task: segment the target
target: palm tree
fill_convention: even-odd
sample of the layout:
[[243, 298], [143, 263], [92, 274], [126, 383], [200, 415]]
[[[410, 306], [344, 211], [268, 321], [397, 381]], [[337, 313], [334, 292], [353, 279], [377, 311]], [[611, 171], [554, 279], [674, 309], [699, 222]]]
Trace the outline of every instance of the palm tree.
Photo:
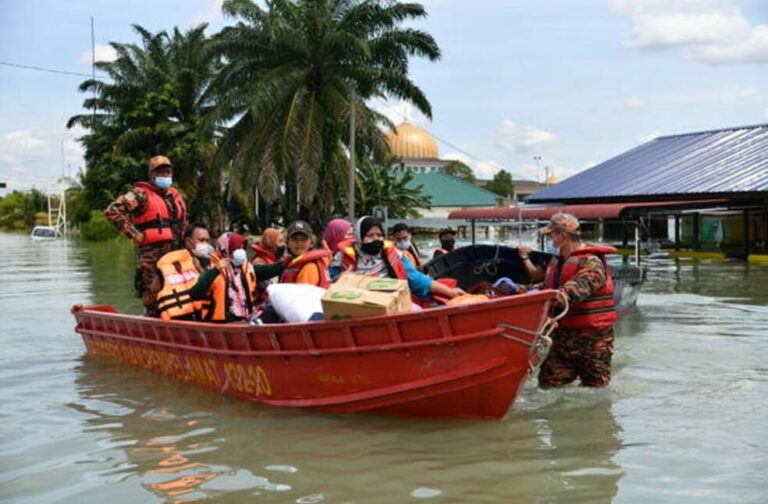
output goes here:
[[[414, 56], [437, 60], [441, 54], [435, 40], [424, 31], [400, 26], [406, 21], [426, 17], [422, 5], [382, 0], [267, 0], [265, 9], [250, 0], [224, 0], [223, 11], [238, 20], [237, 25], [223, 29], [215, 43], [227, 63], [214, 84], [219, 93], [218, 104], [219, 120], [231, 123], [218, 152], [218, 164], [231, 163], [233, 187], [242, 198], [252, 197], [254, 186], [270, 202], [281, 196], [287, 199], [289, 212], [296, 210], [293, 201], [299, 202], [302, 215], [318, 223], [344, 205], [347, 158], [348, 119], [353, 106], [356, 114], [357, 151], [360, 157], [383, 162], [389, 154], [380, 127], [393, 127], [386, 118], [366, 105], [365, 100], [375, 97], [394, 97], [412, 102], [424, 115], [431, 116], [431, 107], [425, 95], [408, 76], [409, 59]], [[353, 88], [358, 98], [353, 104], [350, 99]]]
[[[66, 126], [80, 125], [90, 130], [81, 140], [86, 148], [86, 158], [89, 168], [85, 175], [86, 189], [107, 186], [113, 193], [122, 189], [121, 185], [145, 177], [147, 158], [162, 152], [174, 161], [174, 177], [187, 196], [193, 215], [216, 213], [216, 209], [204, 208], [208, 202], [220, 202], [220, 174], [213, 167], [217, 130], [210, 118], [214, 107], [209, 86], [221, 63], [204, 32], [206, 25], [201, 25], [183, 33], [176, 27], [170, 35], [164, 31], [153, 33], [138, 25], [133, 25], [141, 40], [140, 44], [111, 43], [118, 56], [115, 61], [96, 63], [97, 68], [108, 76], [108, 80], [88, 79], [80, 85], [81, 92], [95, 92], [96, 96], [85, 100], [84, 107], [94, 111], [71, 117]], [[206, 198], [195, 198], [200, 191], [206, 192]], [[217, 205], [221, 214], [222, 202]]]

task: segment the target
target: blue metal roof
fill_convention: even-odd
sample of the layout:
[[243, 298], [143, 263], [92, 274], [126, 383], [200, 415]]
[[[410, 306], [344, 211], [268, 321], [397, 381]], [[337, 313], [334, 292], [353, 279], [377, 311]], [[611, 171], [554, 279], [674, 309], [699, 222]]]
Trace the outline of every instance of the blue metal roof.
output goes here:
[[529, 196], [527, 202], [543, 202], [614, 198], [626, 199], [656, 197], [707, 195], [726, 193], [751, 193], [768, 191], [768, 124], [659, 137], [569, 178], [555, 185]]

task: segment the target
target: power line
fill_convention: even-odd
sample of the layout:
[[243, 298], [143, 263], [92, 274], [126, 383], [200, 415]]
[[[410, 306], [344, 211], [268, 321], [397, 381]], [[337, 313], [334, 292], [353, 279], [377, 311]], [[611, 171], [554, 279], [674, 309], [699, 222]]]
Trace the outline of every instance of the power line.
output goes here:
[[41, 67], [35, 66], [18, 64], [2, 61], [0, 61], [0, 65], [25, 69], [32, 70], [41, 71], [51, 73], [67, 75], [86, 77], [91, 77], [91, 75], [82, 73], [68, 71]]

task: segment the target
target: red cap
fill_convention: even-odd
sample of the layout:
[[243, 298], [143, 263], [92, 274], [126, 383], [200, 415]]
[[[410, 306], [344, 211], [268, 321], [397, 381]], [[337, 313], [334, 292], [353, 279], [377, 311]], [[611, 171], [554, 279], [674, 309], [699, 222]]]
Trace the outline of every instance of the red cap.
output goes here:
[[247, 238], [240, 234], [234, 232], [230, 234], [229, 239], [228, 249], [230, 254], [234, 251], [247, 245]]

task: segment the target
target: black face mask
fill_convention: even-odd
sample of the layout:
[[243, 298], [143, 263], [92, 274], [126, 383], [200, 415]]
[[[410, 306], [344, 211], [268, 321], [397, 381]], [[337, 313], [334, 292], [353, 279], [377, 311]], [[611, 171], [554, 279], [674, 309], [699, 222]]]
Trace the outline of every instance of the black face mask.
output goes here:
[[453, 250], [455, 245], [455, 239], [442, 239], [444, 240], [440, 240], [441, 244], [441, 247], [446, 250]]
[[360, 249], [367, 254], [372, 255], [378, 255], [382, 251], [384, 243], [382, 240], [374, 240], [374, 241], [363, 243], [361, 244]]
[[285, 255], [286, 250], [286, 246], [279, 246], [275, 251], [275, 257], [279, 259], [280, 258], [284, 255]]

